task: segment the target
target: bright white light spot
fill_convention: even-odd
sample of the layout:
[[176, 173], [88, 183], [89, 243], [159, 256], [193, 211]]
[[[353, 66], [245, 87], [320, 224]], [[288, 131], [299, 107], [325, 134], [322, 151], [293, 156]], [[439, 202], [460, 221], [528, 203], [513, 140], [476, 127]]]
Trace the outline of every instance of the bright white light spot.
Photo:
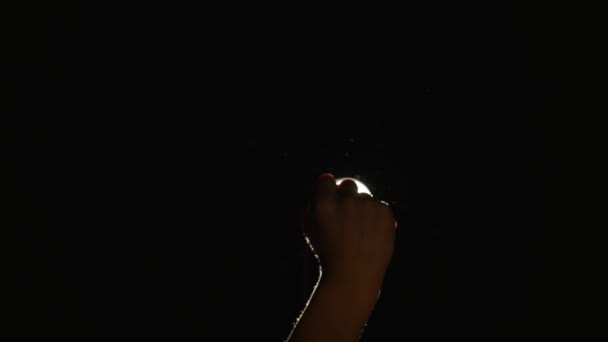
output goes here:
[[365, 193], [371, 195], [369, 196], [373, 196], [373, 195], [369, 189], [365, 184], [358, 180], [354, 178], [346, 177], [342, 177], [344, 178], [340, 178], [336, 179], [336, 184], [338, 185], [343, 181], [348, 179], [354, 181], [356, 184], [358, 189], [358, 193]]

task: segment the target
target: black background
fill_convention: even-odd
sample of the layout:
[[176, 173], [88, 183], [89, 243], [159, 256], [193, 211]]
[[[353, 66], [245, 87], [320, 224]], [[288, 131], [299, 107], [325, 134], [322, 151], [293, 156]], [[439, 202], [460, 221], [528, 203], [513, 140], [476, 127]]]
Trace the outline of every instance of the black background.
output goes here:
[[298, 231], [298, 219], [308, 200], [314, 179], [322, 172], [361, 177], [378, 197], [390, 202], [400, 223], [396, 255], [388, 272], [383, 293], [362, 340], [371, 341], [462, 339], [542, 341], [548, 335], [548, 308], [544, 295], [543, 202], [545, 173], [553, 167], [544, 154], [545, 120], [560, 93], [551, 50], [557, 40], [549, 11], [512, 4], [430, 4], [397, 8], [350, 7], [339, 10], [306, 6], [167, 7], [156, 5], [92, 7], [74, 3], [26, 9], [26, 20], [8, 30], [10, 59], [5, 65], [8, 84], [3, 135], [4, 205], [7, 221], [8, 278], [14, 286], [8, 327], [23, 341], [40, 336], [79, 341], [166, 340], [251, 340], [274, 341], [285, 339], [315, 279], [314, 265]]

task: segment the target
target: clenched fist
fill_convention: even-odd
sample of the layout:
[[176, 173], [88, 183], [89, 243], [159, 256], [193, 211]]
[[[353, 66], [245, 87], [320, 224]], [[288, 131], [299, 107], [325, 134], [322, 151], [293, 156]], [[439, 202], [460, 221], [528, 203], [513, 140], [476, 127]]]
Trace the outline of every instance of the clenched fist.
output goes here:
[[358, 340], [368, 318], [373, 310], [382, 286], [385, 272], [393, 255], [396, 223], [390, 208], [367, 195], [358, 193], [357, 185], [352, 181], [346, 180], [337, 187], [335, 178], [330, 174], [322, 174], [317, 181], [314, 198], [304, 221], [303, 228], [309, 244], [317, 256], [321, 265], [322, 275], [313, 292], [306, 307], [288, 338], [288, 342], [354, 342]]
[[308, 238], [309, 243], [320, 261], [323, 277], [339, 283], [347, 283], [352, 286], [360, 286], [372, 288], [380, 288], [387, 268], [393, 255], [396, 225], [391, 209], [386, 205], [373, 199], [368, 194], [359, 194], [355, 183], [350, 180], [344, 180], [338, 187], [332, 174], [322, 174], [317, 182], [313, 201], [304, 222], [304, 232]]

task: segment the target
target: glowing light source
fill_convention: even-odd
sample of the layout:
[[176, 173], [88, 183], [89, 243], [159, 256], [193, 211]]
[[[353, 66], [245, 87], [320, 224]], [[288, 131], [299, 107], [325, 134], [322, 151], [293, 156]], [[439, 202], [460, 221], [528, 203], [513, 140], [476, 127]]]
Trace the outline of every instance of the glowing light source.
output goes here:
[[367, 186], [363, 183], [357, 179], [349, 177], [342, 177], [344, 178], [340, 178], [336, 179], [336, 184], [338, 185], [343, 181], [348, 179], [354, 181], [356, 184], [358, 189], [358, 193], [365, 193], [371, 195], [369, 196], [373, 196], [373, 195]]

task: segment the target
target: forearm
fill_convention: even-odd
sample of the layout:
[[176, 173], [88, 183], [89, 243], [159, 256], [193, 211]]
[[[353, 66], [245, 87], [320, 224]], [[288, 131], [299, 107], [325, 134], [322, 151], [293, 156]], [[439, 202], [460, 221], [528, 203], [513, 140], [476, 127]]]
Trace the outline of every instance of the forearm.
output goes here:
[[338, 342], [352, 342], [357, 341], [374, 307], [380, 291], [380, 285], [364, 285], [354, 282], [349, 282], [323, 277], [312, 296], [308, 306], [298, 322], [289, 341], [294, 342], [323, 342], [327, 341]]

